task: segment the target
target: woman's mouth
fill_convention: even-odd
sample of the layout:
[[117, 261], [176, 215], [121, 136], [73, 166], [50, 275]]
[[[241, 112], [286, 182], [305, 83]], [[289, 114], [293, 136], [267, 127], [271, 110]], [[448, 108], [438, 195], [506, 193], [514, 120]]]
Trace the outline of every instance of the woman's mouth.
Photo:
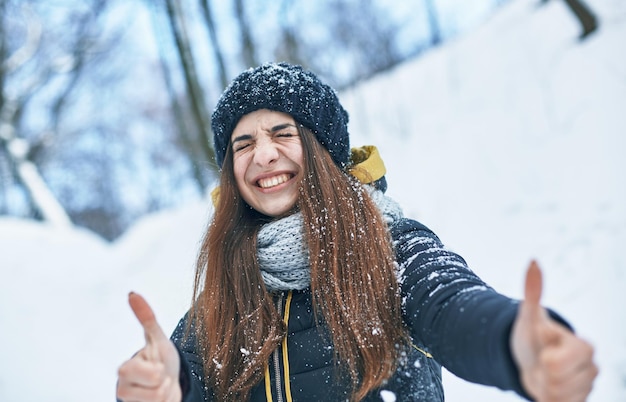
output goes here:
[[285, 182], [286, 182], [291, 179], [292, 175], [288, 174], [281, 174], [279, 175], [261, 179], [257, 181], [257, 185], [262, 188], [266, 189], [269, 188], [274, 187]]

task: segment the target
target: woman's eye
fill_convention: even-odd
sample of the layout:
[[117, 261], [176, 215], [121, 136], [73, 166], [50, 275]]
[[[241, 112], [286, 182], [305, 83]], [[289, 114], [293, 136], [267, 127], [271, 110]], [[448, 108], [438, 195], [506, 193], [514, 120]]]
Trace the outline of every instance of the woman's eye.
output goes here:
[[276, 135], [277, 137], [286, 138], [292, 137], [296, 135], [295, 134], [288, 132], [281, 132]]
[[234, 148], [234, 152], [236, 153], [243, 150], [251, 145], [248, 143], [244, 143], [246, 144], [241, 144]]

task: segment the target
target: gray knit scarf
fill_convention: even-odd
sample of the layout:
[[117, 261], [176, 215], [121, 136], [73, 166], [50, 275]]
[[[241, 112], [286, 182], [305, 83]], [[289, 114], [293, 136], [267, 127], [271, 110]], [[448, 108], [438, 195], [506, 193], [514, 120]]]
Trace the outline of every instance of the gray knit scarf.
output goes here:
[[[299, 212], [269, 223], [262, 226], [258, 234], [257, 249], [257, 254], [262, 276], [268, 291], [281, 290], [301, 290], [310, 286], [309, 254], [304, 241], [302, 216]], [[364, 187], [381, 212], [388, 225], [404, 216], [398, 203], [380, 191], [366, 184]]]

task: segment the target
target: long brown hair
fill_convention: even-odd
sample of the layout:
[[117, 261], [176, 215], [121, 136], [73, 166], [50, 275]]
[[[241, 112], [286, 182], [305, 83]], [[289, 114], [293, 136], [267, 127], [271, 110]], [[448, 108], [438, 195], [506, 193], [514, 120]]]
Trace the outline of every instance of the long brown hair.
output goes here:
[[[338, 367], [349, 375], [352, 381], [352, 399], [358, 401], [392, 374], [396, 366], [400, 349], [407, 337], [401, 318], [401, 307], [390, 237], [385, 223], [378, 210], [360, 183], [336, 166], [327, 151], [307, 128], [299, 126], [304, 155], [303, 177], [297, 206], [303, 217], [305, 240], [309, 248], [313, 304], [316, 314], [320, 314], [330, 330]], [[200, 249], [194, 284], [194, 304], [191, 312], [203, 361], [205, 378], [219, 400], [246, 400], [252, 387], [262, 380], [264, 368], [271, 354], [286, 334], [286, 329], [276, 310], [262, 279], [256, 256], [257, 233], [261, 225], [270, 220], [248, 206], [238, 193], [233, 171], [232, 152], [229, 147], [226, 153], [221, 176], [219, 202]]]

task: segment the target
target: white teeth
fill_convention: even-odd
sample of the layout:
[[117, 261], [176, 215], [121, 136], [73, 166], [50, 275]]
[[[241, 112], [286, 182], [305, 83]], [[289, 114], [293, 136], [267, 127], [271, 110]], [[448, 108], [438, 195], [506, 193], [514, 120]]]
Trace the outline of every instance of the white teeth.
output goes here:
[[262, 179], [258, 181], [258, 185], [262, 188], [268, 188], [276, 186], [289, 180], [289, 175], [285, 174], [281, 174], [283, 175], [280, 175], [264, 179]]

